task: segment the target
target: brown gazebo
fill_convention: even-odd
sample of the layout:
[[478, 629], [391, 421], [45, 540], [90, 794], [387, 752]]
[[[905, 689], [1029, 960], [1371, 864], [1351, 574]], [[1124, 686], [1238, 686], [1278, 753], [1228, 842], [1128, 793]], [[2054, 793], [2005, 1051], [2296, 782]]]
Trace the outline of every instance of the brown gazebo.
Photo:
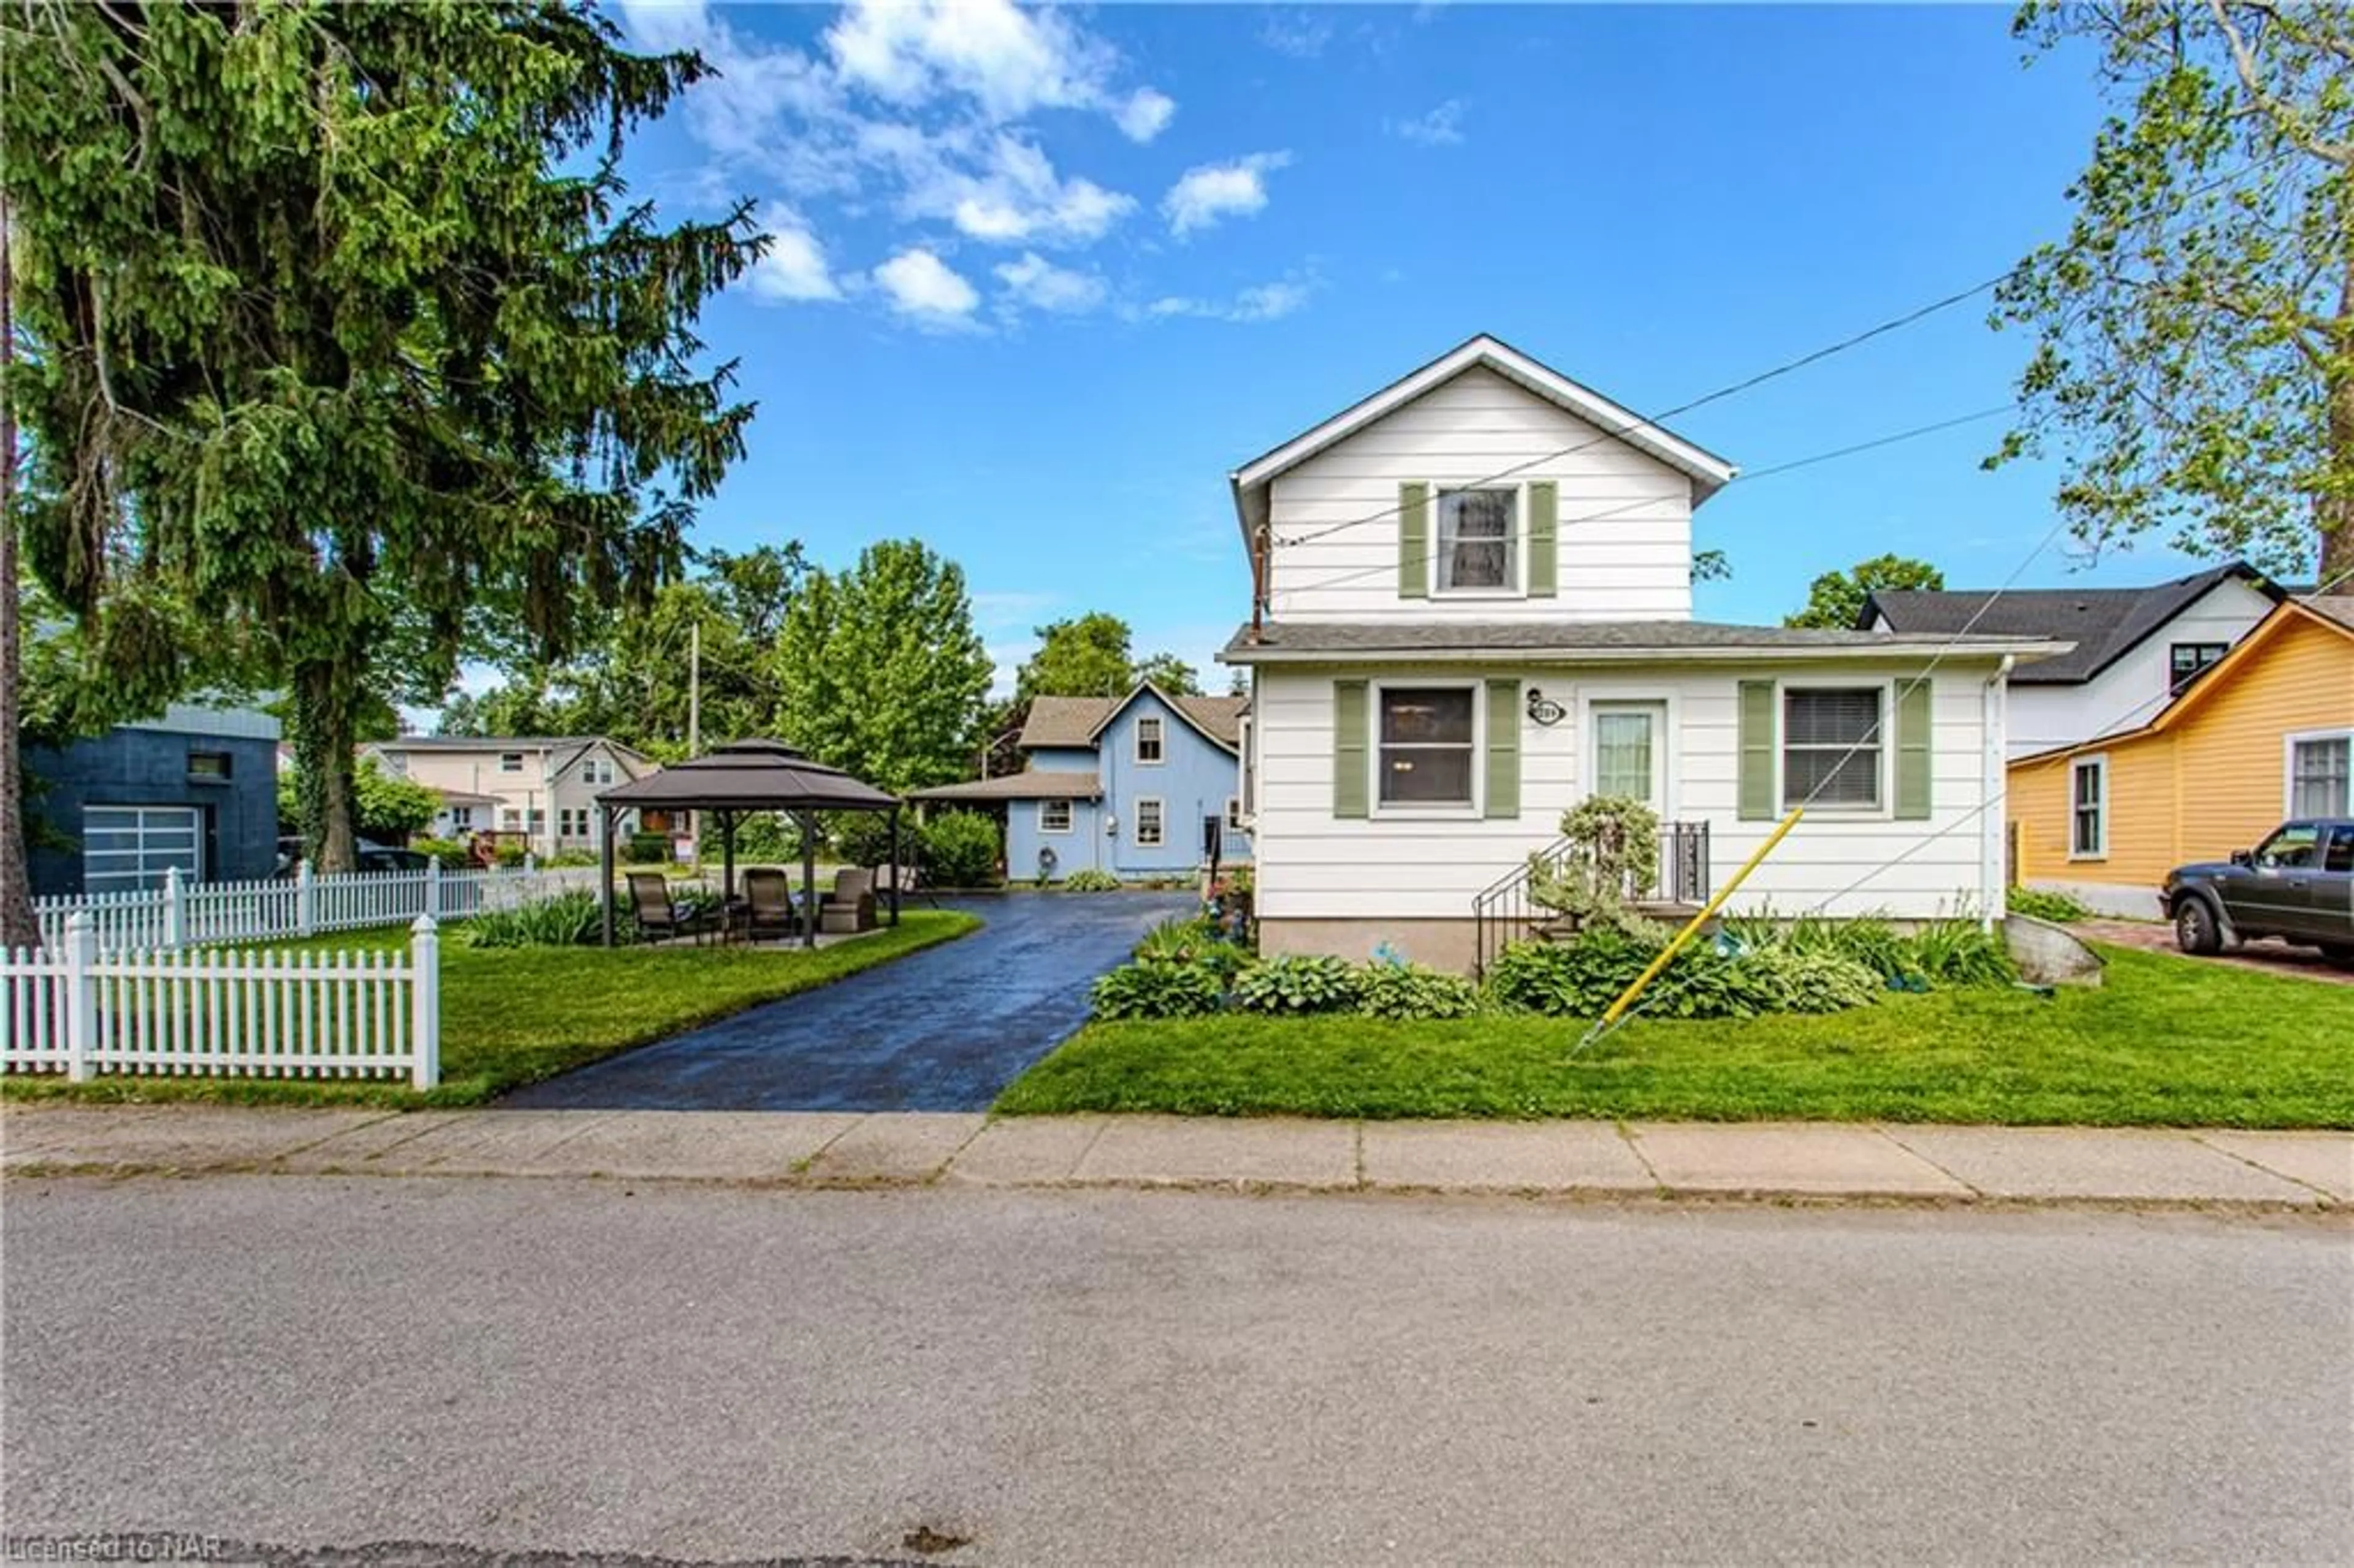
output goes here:
[[708, 811], [716, 817], [722, 842], [724, 898], [735, 896], [735, 832], [741, 815], [750, 811], [782, 811], [794, 817], [801, 830], [804, 870], [802, 924], [805, 946], [816, 946], [815, 845], [818, 810], [886, 811], [893, 860], [888, 888], [890, 922], [896, 926], [900, 914], [899, 798], [774, 740], [750, 739], [719, 746], [702, 756], [600, 793], [603, 941], [611, 947], [614, 933], [615, 820], [623, 810], [649, 809]]

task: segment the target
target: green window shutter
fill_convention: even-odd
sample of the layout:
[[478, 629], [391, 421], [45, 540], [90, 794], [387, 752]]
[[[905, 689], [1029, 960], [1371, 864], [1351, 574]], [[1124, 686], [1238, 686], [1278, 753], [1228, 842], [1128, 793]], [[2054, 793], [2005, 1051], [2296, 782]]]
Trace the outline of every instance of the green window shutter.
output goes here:
[[1738, 740], [1739, 761], [1737, 817], [1744, 821], [1766, 821], [1776, 817], [1775, 793], [1776, 730], [1776, 691], [1773, 681], [1744, 681], [1738, 683]]
[[1895, 715], [1895, 768], [1894, 817], [1899, 820], [1927, 820], [1932, 814], [1932, 683], [1925, 676], [1900, 686]]
[[1557, 595], [1558, 562], [1558, 486], [1554, 481], [1537, 481], [1529, 484], [1528, 592], [1531, 597], [1550, 598]]
[[1333, 815], [1337, 818], [1365, 818], [1369, 816], [1368, 683], [1361, 679], [1334, 682]]
[[1402, 599], [1426, 599], [1429, 594], [1431, 546], [1430, 537], [1429, 485], [1413, 481], [1399, 485], [1399, 560], [1398, 596]]
[[1521, 813], [1520, 683], [1516, 680], [1490, 680], [1486, 683], [1487, 706], [1484, 817], [1491, 819], [1517, 819]]

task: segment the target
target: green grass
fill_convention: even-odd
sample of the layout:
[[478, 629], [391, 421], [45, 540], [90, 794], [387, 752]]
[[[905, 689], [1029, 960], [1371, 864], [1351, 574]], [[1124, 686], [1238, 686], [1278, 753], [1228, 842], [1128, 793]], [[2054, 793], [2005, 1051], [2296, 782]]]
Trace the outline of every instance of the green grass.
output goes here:
[[[11, 1098], [66, 1098], [105, 1101], [199, 1100], [241, 1103], [353, 1104], [398, 1106], [480, 1104], [508, 1090], [762, 1003], [796, 994], [970, 932], [981, 923], [970, 915], [941, 911], [907, 911], [900, 927], [811, 952], [741, 948], [522, 948], [474, 950], [452, 939], [442, 946], [442, 1085], [424, 1095], [394, 1084], [232, 1078], [173, 1079], [122, 1076], [73, 1086], [53, 1077], [12, 1076], [0, 1081], [0, 1093]], [[271, 946], [317, 949], [405, 947], [406, 933], [387, 929]]]
[[1875, 1006], [1832, 1016], [1703, 1022], [1637, 1022], [1573, 1058], [1584, 1023], [1508, 1013], [1447, 1022], [1395, 1023], [1351, 1016], [1281, 1020], [1236, 1015], [1170, 1022], [1091, 1025], [1012, 1085], [995, 1107], [1002, 1114], [1122, 1111], [1401, 1118], [1584, 1117], [1714, 1120], [1779, 1119], [1932, 1121], [1962, 1123], [2354, 1128], [2354, 989], [2154, 954], [2106, 948], [2106, 986], [2042, 998], [2017, 990], [1971, 990], [1886, 997]]

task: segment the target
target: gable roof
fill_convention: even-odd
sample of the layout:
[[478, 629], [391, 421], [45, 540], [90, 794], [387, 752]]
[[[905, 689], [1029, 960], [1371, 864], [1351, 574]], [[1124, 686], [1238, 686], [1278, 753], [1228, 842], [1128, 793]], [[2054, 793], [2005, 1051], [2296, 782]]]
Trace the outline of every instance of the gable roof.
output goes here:
[[1242, 696], [1169, 696], [1149, 683], [1142, 683], [1121, 697], [1041, 696], [1034, 698], [1016, 745], [1023, 749], [1095, 747], [1101, 730], [1144, 691], [1150, 690], [1211, 742], [1231, 751], [1239, 745], [1239, 720], [1249, 700]]
[[599, 744], [642, 765], [652, 761], [645, 753], [605, 736], [404, 736], [387, 740], [364, 743], [362, 752], [378, 753], [388, 750], [452, 753], [481, 752], [568, 752], [557, 767], [556, 773], [561, 775]]
[[2255, 660], [2290, 626], [2302, 623], [2317, 626], [2354, 644], [2354, 598], [2285, 599], [2223, 656], [2143, 726], [2009, 759], [2009, 767], [2074, 754], [2094, 752], [2169, 730], [2232, 680], [2238, 672]]
[[1859, 615], [1859, 627], [1868, 629], [1882, 619], [1893, 631], [1907, 635], [1949, 636], [1968, 629], [1977, 633], [2063, 640], [2074, 643], [2073, 652], [2021, 668], [2011, 679], [2018, 684], [2080, 684], [2091, 680], [2227, 579], [2243, 580], [2278, 604], [2285, 592], [2245, 562], [2235, 562], [2147, 588], [1981, 590], [1881, 590], [1869, 595]]
[[1695, 506], [1731, 481], [1738, 471], [1730, 462], [1648, 420], [1489, 334], [1478, 335], [1236, 469], [1229, 476], [1235, 506], [1247, 546], [1255, 524], [1265, 520], [1267, 488], [1275, 478], [1469, 370], [1485, 368], [1690, 477]]

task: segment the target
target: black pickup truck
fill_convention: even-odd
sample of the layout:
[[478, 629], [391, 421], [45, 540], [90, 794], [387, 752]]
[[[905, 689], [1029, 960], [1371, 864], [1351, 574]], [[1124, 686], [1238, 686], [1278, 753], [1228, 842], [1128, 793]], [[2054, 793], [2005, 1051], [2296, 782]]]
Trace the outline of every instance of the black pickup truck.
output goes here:
[[2354, 965], [2354, 819], [2327, 818], [2285, 822], [2253, 850], [2234, 852], [2228, 862], [2189, 864], [2170, 871], [2161, 895], [2166, 913], [2174, 925], [2179, 947], [2188, 954], [2213, 954], [2228, 940], [2268, 937], [2319, 948], [2334, 962]]

